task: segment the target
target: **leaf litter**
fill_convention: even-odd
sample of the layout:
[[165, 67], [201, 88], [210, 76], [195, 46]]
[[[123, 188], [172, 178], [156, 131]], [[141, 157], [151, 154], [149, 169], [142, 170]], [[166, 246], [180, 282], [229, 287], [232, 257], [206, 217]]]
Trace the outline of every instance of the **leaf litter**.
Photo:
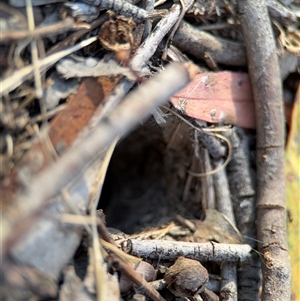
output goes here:
[[[153, 288], [155, 280], [162, 281], [167, 278], [175, 261], [144, 258], [142, 262], [152, 264], [135, 273], [136, 266], [127, 255], [108, 246], [104, 241], [115, 244], [106, 230], [103, 213], [97, 216], [96, 209], [102, 208], [106, 215], [106, 222], [113, 237], [122, 237], [122, 231], [129, 233], [117, 245], [129, 239], [145, 241], [160, 239], [167, 245], [174, 240], [199, 243], [218, 242], [226, 260], [227, 244], [249, 244], [255, 249], [254, 201], [251, 194], [243, 194], [243, 185], [230, 183], [246, 183], [254, 192], [255, 162], [255, 121], [252, 94], [246, 68], [246, 56], [235, 1], [211, 1], [208, 5], [199, 0], [148, 4], [149, 11], [138, 1], [88, 1], [78, 2], [12, 0], [1, 4], [1, 120], [0, 147], [2, 213], [6, 216], [3, 222], [4, 235], [2, 239], [5, 277], [1, 283], [6, 300], [23, 300], [24, 296], [37, 299], [50, 298], [57, 300], [132, 300], [137, 298], [157, 300], [172, 300], [173, 294], [192, 300], [217, 300], [227, 292], [231, 299], [252, 297], [259, 301], [260, 271], [258, 258], [248, 255], [254, 271], [250, 276], [255, 281], [249, 294], [244, 283], [246, 265], [242, 262], [233, 265], [202, 261], [188, 262], [187, 266], [195, 264], [195, 273], [205, 278], [205, 288], [185, 280], [190, 279], [190, 269], [183, 266], [169, 284], [165, 283], [159, 293]], [[136, 129], [128, 138], [116, 136], [115, 142], [97, 151], [98, 156], [82, 164], [82, 171], [74, 176], [70, 182], [40, 205], [18, 206], [20, 197], [27, 194], [29, 187], [55, 163], [60, 164], [61, 157], [86, 143], [85, 137], [95, 130], [96, 125], [110, 123], [110, 113], [116, 108], [135, 83], [142, 85], [173, 61], [185, 62], [192, 59], [197, 66], [196, 76], [191, 83], [182, 90], [178, 88], [168, 97], [177, 111], [175, 116], [169, 106], [152, 109], [153, 116]], [[299, 3], [295, 1], [282, 2], [267, 1], [277, 45], [285, 95], [295, 95], [299, 74]], [[236, 154], [233, 136], [237, 132], [246, 163], [230, 161], [231, 153]], [[227, 216], [219, 204], [219, 195], [228, 196], [234, 217]], [[141, 99], [153, 93], [155, 99], [166, 95], [163, 75], [160, 89], [150, 90]], [[220, 144], [217, 151], [201, 136], [207, 133]], [[142, 40], [138, 35], [147, 22], [154, 26]], [[130, 279], [126, 289], [120, 290], [121, 281], [130, 270]], [[129, 116], [143, 116], [139, 108], [128, 107]], [[247, 175], [235, 181], [238, 168], [247, 169]], [[156, 271], [145, 283], [143, 277], [152, 267]], [[214, 177], [214, 172], [224, 171], [222, 183]], [[292, 106], [291, 97], [283, 100], [287, 111]], [[167, 41], [162, 40], [178, 25], [177, 33], [171, 33]], [[178, 213], [186, 219], [188, 223], [176, 220]], [[23, 222], [23, 226], [12, 227], [17, 219]], [[192, 37], [197, 34], [202, 42], [193, 42]], [[47, 288], [41, 285], [48, 281], [52, 284]], [[191, 170], [202, 176], [198, 179]], [[221, 44], [222, 52], [215, 46]], [[228, 288], [228, 283], [234, 283], [233, 287]], [[43, 185], [35, 191], [43, 191]], [[235, 273], [237, 265], [241, 272]]]

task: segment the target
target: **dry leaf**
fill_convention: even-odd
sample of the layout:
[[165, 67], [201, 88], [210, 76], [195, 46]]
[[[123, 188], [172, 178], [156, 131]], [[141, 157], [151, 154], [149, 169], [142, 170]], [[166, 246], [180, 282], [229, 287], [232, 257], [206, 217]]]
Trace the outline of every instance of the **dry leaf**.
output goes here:
[[196, 232], [195, 230], [194, 236], [196, 240], [200, 238], [203, 239], [216, 241], [220, 243], [230, 243], [234, 244], [241, 243], [241, 235], [238, 230], [229, 220], [226, 216], [216, 210], [212, 209], [206, 209], [206, 217], [204, 221], [198, 226]]
[[185, 258], [181, 255], [176, 261], [167, 271], [164, 277], [165, 282], [166, 281], [168, 289], [177, 296], [188, 297], [192, 297], [197, 294], [203, 291], [207, 282], [208, 282], [209, 276], [207, 270], [203, 267], [199, 261], [194, 260]]
[[245, 73], [229, 72], [204, 73], [197, 75], [193, 81], [182, 90], [171, 98], [171, 102], [178, 110], [191, 117], [213, 123], [228, 123], [247, 128], [255, 128], [255, 117], [253, 97], [250, 83], [248, 75]]

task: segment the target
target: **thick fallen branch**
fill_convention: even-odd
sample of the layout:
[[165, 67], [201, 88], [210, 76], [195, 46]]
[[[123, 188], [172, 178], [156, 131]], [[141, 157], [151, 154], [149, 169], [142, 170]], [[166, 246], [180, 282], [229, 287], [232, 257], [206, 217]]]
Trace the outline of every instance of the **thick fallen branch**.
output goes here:
[[268, 16], [267, 9], [264, 1], [254, 0], [242, 0], [238, 2], [240, 18], [245, 39], [248, 61], [249, 73], [252, 85], [255, 104], [257, 129], [257, 218], [259, 250], [263, 253], [263, 284], [262, 301], [285, 300], [290, 300], [291, 292], [290, 286], [291, 282], [291, 271], [286, 239], [286, 221], [285, 198], [284, 169], [284, 119], [283, 114], [282, 91], [275, 44], [271, 26]]

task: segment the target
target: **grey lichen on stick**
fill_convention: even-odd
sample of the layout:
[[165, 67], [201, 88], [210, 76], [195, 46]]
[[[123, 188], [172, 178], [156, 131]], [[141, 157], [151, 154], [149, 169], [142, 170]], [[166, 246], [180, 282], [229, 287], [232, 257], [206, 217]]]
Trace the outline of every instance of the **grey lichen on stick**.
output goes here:
[[140, 240], [130, 239], [122, 243], [122, 249], [126, 252], [138, 257], [165, 260], [175, 260], [179, 254], [185, 257], [202, 261], [217, 261], [215, 262], [227, 261], [234, 262], [246, 260], [250, 256], [251, 246], [244, 244], [221, 244], [212, 242], [202, 243], [194, 243], [178, 241], [146, 240]]

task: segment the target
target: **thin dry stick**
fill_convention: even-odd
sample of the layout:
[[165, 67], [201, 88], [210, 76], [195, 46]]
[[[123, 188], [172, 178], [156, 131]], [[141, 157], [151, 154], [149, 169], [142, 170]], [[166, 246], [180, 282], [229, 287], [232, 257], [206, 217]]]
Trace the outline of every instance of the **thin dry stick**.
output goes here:
[[[211, 176], [206, 176], [208, 177], [204, 177], [200, 178], [201, 186], [201, 190], [199, 194], [199, 204], [201, 203], [202, 210], [210, 209], [214, 209], [215, 207], [215, 193], [213, 185], [213, 177]], [[206, 148], [201, 148], [200, 151], [200, 158], [202, 158], [201, 162], [202, 168], [201, 173], [206, 173], [212, 170], [211, 162], [211, 158], [210, 158], [208, 149]]]
[[166, 301], [151, 285], [146, 282], [144, 278], [137, 273], [132, 267], [131, 263], [136, 263], [140, 261], [140, 259], [136, 257], [129, 255], [118, 248], [113, 240], [110, 235], [105, 225], [101, 220], [98, 226], [99, 233], [104, 239], [100, 239], [101, 244], [107, 248], [112, 252], [111, 257], [113, 258], [114, 264], [117, 270], [123, 273], [136, 284], [144, 287], [146, 294], [156, 301]]
[[[34, 38], [31, 42], [31, 53], [33, 68], [35, 87], [35, 89], [36, 97], [40, 99], [42, 95], [42, 79], [41, 79], [39, 67], [38, 62], [38, 54], [37, 43], [35, 39]], [[28, 27], [31, 34], [34, 31], [35, 27], [34, 15], [31, 0], [26, 0], [26, 8], [28, 23]], [[40, 107], [43, 115], [44, 115], [46, 111], [45, 107], [45, 104], [40, 101]]]
[[251, 246], [244, 244], [221, 244], [212, 242], [202, 243], [194, 243], [178, 241], [154, 240], [142, 240], [130, 239], [122, 243], [122, 249], [126, 252], [138, 257], [164, 260], [175, 260], [179, 254], [185, 257], [202, 261], [218, 261], [216, 262], [227, 261], [234, 262], [244, 260], [250, 256]]
[[174, 35], [178, 28], [187, 10], [193, 5], [194, 1], [195, 0], [179, 0], [181, 4], [182, 8], [181, 12], [167, 40], [165, 49], [164, 50], [162, 57], [163, 60], [166, 60], [167, 56], [167, 49], [174, 36]]
[[[152, 26], [152, 20], [147, 19], [145, 22], [143, 36], [142, 40], [143, 40], [149, 36], [151, 32]], [[155, 0], [143, 0], [143, 6], [145, 6], [145, 10], [149, 12], [151, 12], [154, 8], [154, 6]]]
[[[213, 175], [215, 191], [216, 199], [216, 209], [227, 217], [231, 222], [231, 223], [235, 225], [235, 219], [234, 215], [233, 210], [230, 193], [229, 186], [227, 178], [225, 169], [223, 169]], [[223, 165], [223, 160], [219, 160], [217, 161], [213, 161], [214, 165], [215, 168], [219, 168], [218, 167]]]
[[1, 31], [0, 40], [0, 42], [5, 44], [9, 43], [23, 39], [28, 38], [28, 36], [32, 36], [34, 38], [40, 38], [49, 37], [61, 34], [66, 32], [73, 27], [74, 23], [73, 19], [69, 17], [67, 17], [67, 18], [61, 21], [54, 24], [37, 28], [36, 28], [31, 32], [27, 30], [11, 31]]
[[[34, 69], [32, 65], [29, 65], [20, 70], [15, 71], [12, 75], [6, 78], [0, 82], [0, 88], [1, 86], [0, 93], [4, 94], [9, 92], [16, 88], [26, 80], [32, 78]], [[97, 40], [96, 36], [88, 39], [81, 42], [74, 46], [64, 50], [58, 53], [53, 54], [43, 59], [38, 61], [38, 64], [41, 72], [48, 68], [62, 58], [96, 41]]]
[[[231, 191], [231, 196], [233, 201], [236, 219], [238, 228], [242, 236], [243, 243], [248, 243], [253, 249], [257, 249], [256, 239], [255, 218], [255, 192], [252, 184], [249, 163], [249, 151], [247, 141], [247, 133], [241, 129], [234, 127], [230, 136], [229, 136], [233, 149], [233, 155], [227, 169], [227, 176]], [[239, 300], [244, 301], [250, 300], [257, 301], [260, 299], [259, 294], [260, 272], [260, 263], [255, 252], [253, 252], [250, 258], [239, 265], [238, 274], [238, 292]], [[240, 134], [241, 138], [237, 135]]]
[[[216, 209], [224, 215], [234, 227], [236, 226], [232, 203], [230, 194], [228, 180], [224, 169], [219, 172], [213, 175], [216, 199]], [[237, 293], [237, 268], [236, 264], [229, 263], [224, 261], [221, 267], [221, 286], [220, 293], [222, 300], [231, 301], [237, 301], [238, 296]], [[215, 167], [222, 165], [222, 159], [215, 162]]]
[[[212, 158], [216, 159], [220, 159], [226, 155], [226, 147], [222, 145], [220, 140], [219, 140], [215, 137], [210, 135], [206, 135], [200, 132], [198, 132], [197, 136], [198, 138], [201, 142], [207, 149], [212, 157]], [[196, 123], [201, 127], [207, 127], [207, 122], [201, 122], [197, 120], [196, 119]]]
[[111, 256], [113, 260], [113, 264], [114, 266], [117, 270], [125, 275], [135, 283], [140, 286], [144, 288], [145, 292], [152, 300], [157, 301], [166, 301], [159, 293], [159, 292], [154, 289], [144, 278], [135, 271], [131, 264], [130, 264], [123, 259], [119, 257], [114, 254], [111, 255]]
[[284, 122], [282, 96], [282, 89], [275, 43], [267, 9], [264, 1], [256, 0], [242, 0], [238, 2], [241, 22], [244, 35], [247, 53], [249, 73], [254, 96], [257, 134], [257, 207], [257, 214], [259, 249], [263, 254], [263, 284], [262, 301], [290, 300], [291, 292], [291, 270], [286, 238], [286, 219], [284, 163]]
[[97, 301], [105, 301], [109, 295], [106, 284], [107, 282], [106, 271], [104, 265], [104, 260], [102, 254], [102, 248], [99, 242], [98, 235], [97, 227], [96, 223], [97, 217], [96, 213], [98, 201], [100, 197], [105, 177], [110, 160], [117, 142], [119, 138], [115, 138], [115, 140], [110, 144], [105, 152], [106, 153], [98, 173], [95, 179], [95, 182], [93, 186], [94, 190], [91, 194], [90, 202], [89, 206], [91, 215], [94, 219], [94, 223], [91, 225], [92, 231], [92, 236], [93, 248], [95, 263], [95, 277], [96, 281]]
[[[65, 154], [65, 155], [37, 177], [32, 180], [32, 185], [15, 200], [10, 212], [8, 209], [6, 217], [2, 221], [3, 230], [2, 237], [2, 245], [4, 249], [13, 242], [8, 243], [11, 232], [21, 230], [23, 221], [30, 218], [48, 199], [55, 196], [96, 157], [100, 150], [104, 149], [108, 145], [118, 136], [126, 134], [153, 110], [156, 106], [161, 104], [171, 97], [175, 93], [186, 85], [194, 76], [198, 72], [198, 68], [192, 64], [185, 65], [174, 63], [168, 66], [164, 71], [151, 79], [131, 94], [110, 114], [90, 133], [82, 143]], [[149, 91], [154, 91], [150, 95]]]

